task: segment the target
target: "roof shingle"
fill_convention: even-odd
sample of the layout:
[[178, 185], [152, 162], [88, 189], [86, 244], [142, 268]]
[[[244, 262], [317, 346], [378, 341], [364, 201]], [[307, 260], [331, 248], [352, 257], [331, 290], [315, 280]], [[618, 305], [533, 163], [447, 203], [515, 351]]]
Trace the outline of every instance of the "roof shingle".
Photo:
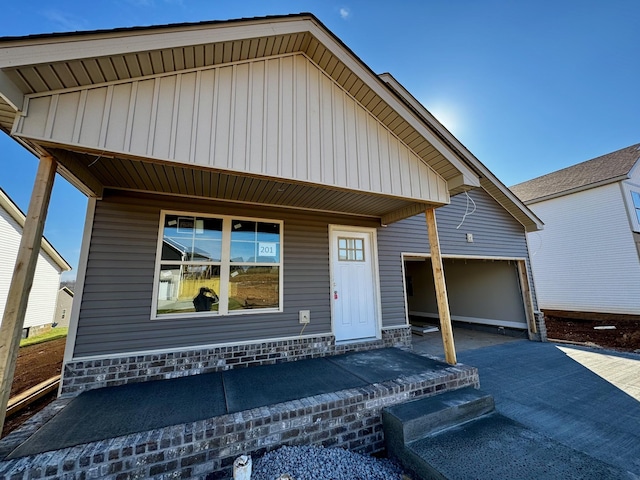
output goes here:
[[632, 168], [640, 158], [640, 143], [619, 150], [530, 180], [510, 187], [512, 191], [525, 203], [534, 203], [544, 198], [557, 195], [579, 189], [584, 189], [610, 181], [614, 181], [629, 174]]

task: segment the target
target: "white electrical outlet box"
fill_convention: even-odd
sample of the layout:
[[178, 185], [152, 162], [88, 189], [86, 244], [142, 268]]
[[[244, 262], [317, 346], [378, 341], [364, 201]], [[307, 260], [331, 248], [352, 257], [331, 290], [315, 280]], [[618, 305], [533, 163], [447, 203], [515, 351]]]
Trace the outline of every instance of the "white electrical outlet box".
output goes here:
[[306, 324], [310, 323], [310, 310], [300, 310], [299, 313], [299, 323], [302, 324]]
[[466, 236], [466, 241], [469, 243], [473, 243], [473, 234], [471, 233], [467, 233]]

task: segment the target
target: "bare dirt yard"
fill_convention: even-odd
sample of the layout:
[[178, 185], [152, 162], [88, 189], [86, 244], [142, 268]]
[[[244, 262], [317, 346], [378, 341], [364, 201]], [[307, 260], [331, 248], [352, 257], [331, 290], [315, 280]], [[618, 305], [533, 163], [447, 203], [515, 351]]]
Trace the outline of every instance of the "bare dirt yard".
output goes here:
[[[10, 395], [11, 398], [46, 380], [61, 373], [62, 364], [66, 338], [58, 339], [35, 345], [20, 348]], [[4, 436], [16, 428], [33, 415], [55, 399], [57, 392], [54, 392], [42, 398], [16, 414], [6, 419], [2, 434]]]
[[640, 316], [622, 315], [609, 315], [590, 313], [582, 313], [554, 311], [545, 311], [545, 320], [547, 331], [547, 335], [550, 340], [561, 340], [580, 343], [598, 347], [620, 351], [640, 353]]

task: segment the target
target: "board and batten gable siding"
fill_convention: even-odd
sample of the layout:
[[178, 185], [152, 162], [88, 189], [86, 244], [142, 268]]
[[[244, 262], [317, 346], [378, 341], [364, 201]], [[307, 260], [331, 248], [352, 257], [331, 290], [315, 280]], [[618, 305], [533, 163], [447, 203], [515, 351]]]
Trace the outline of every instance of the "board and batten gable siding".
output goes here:
[[26, 112], [16, 125], [15, 135], [35, 140], [63, 144], [68, 148], [155, 159], [322, 185], [329, 185], [365, 192], [372, 192], [440, 204], [449, 203], [448, 183], [370, 112], [304, 54], [296, 54], [165, 74], [133, 80], [29, 96]]
[[[55, 311], [61, 271], [57, 265], [46, 252], [40, 251], [36, 266], [33, 284], [29, 297], [23, 328], [45, 325], [53, 322]], [[2, 247], [0, 251], [0, 312], [4, 312], [10, 284], [12, 279], [22, 234], [22, 228], [4, 208], [0, 208], [0, 243]]]
[[[529, 264], [526, 237], [524, 227], [489, 195], [482, 188], [469, 191], [469, 195], [476, 205], [476, 211], [466, 217], [460, 228], [456, 229], [466, 213], [473, 211], [473, 204], [463, 193], [452, 197], [451, 204], [436, 209], [436, 218], [442, 255], [454, 255], [474, 257], [493, 257], [526, 259], [529, 273], [529, 283], [533, 285]], [[405, 253], [430, 254], [425, 215], [421, 214], [392, 224], [378, 231], [378, 247], [381, 277], [382, 310], [384, 318], [398, 318], [405, 315], [401, 254]], [[466, 240], [466, 233], [472, 233], [474, 242], [469, 244]], [[536, 306], [536, 299], [532, 288], [533, 305]]]
[[533, 204], [529, 206], [545, 223], [544, 231], [528, 234], [534, 275], [540, 307], [544, 309], [629, 314], [637, 315], [640, 310], [640, 263], [620, 185], [615, 183]]
[[[311, 310], [311, 321], [304, 330], [304, 335], [331, 334], [328, 225], [334, 224], [376, 227], [380, 223], [373, 220], [337, 216], [314, 212], [290, 210], [143, 194], [122, 194], [107, 190], [103, 200], [97, 201], [86, 271], [74, 353], [74, 358], [120, 353], [172, 349], [299, 336], [302, 328], [298, 321], [298, 310]], [[207, 214], [215, 214], [283, 220], [282, 250], [283, 254], [284, 296], [283, 312], [241, 314], [203, 318], [159, 319], [151, 320], [154, 270], [160, 217], [162, 209]], [[394, 319], [383, 320], [384, 325], [394, 325]]]

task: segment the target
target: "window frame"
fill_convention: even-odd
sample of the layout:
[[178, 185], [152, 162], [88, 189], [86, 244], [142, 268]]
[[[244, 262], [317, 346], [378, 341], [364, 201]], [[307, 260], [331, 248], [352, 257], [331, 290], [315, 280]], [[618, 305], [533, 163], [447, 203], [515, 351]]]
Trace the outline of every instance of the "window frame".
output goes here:
[[[364, 262], [368, 261], [365, 257], [365, 250], [364, 239], [359, 237], [355, 237], [337, 236], [338, 248], [337, 246], [338, 254], [338, 261], [347, 262]], [[340, 243], [341, 239], [345, 241], [345, 247], [343, 248], [340, 247]], [[351, 247], [349, 246], [349, 241], [353, 241], [355, 246]], [[358, 259], [357, 256], [358, 251], [361, 253], [362, 258]], [[355, 258], [349, 258], [349, 253], [353, 253]], [[345, 251], [346, 257], [342, 257], [342, 251]], [[359, 241], [361, 249], [357, 245]]]
[[[282, 313], [284, 309], [283, 303], [284, 257], [283, 253], [284, 221], [270, 218], [239, 216], [222, 214], [163, 209], [160, 213], [158, 228], [156, 253], [154, 269], [153, 288], [151, 311], [151, 320], [202, 319], [242, 315], [251, 315], [275, 313]], [[160, 276], [162, 263], [167, 264], [190, 265], [220, 265], [220, 285], [218, 311], [174, 313], [162, 314], [157, 314]], [[162, 251], [165, 219], [167, 215], [213, 218], [222, 220], [221, 258], [219, 262], [215, 261], [200, 262], [196, 261], [184, 261], [162, 260]], [[231, 269], [231, 265], [236, 266], [277, 266], [279, 270], [279, 277], [278, 308], [267, 308], [228, 310], [228, 299]], [[231, 238], [232, 224], [233, 220], [248, 221], [260, 223], [273, 223], [279, 225], [279, 261], [262, 263], [254, 262], [231, 262]]]
[[[631, 207], [635, 215], [634, 221], [639, 225], [640, 225], [640, 190], [637, 190], [633, 188], [629, 189], [631, 196]], [[636, 205], [635, 197], [639, 198], [638, 199], [638, 205]]]

